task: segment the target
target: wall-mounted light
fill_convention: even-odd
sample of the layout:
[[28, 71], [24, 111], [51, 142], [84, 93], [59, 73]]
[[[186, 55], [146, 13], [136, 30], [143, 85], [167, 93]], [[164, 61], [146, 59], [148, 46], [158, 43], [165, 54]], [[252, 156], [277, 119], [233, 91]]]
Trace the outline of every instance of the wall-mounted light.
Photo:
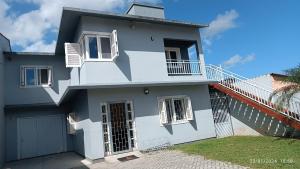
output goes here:
[[144, 88], [144, 94], [147, 95], [150, 93], [149, 89], [148, 88]]
[[154, 37], [152, 35], [150, 39], [152, 40], [150, 41], [154, 41]]

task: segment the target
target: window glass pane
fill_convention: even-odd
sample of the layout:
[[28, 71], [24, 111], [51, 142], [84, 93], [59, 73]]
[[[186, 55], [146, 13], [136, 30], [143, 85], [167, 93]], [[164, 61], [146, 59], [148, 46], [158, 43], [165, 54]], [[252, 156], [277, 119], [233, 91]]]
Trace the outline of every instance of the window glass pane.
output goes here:
[[185, 112], [184, 114], [183, 100], [181, 99], [176, 99], [175, 101], [174, 99], [174, 103], [176, 118], [176, 120], [182, 120], [186, 117], [184, 117]]
[[102, 58], [106, 59], [110, 59], [111, 57], [111, 49], [110, 38], [106, 37], [101, 37], [100, 39], [101, 43], [101, 46]]
[[104, 105], [102, 105], [102, 113], [104, 113], [105, 115], [106, 111], [106, 106]]
[[40, 71], [40, 83], [38, 84], [48, 84], [48, 69], [40, 69], [39, 73]]
[[176, 51], [170, 51], [170, 59], [173, 61], [177, 61], [177, 55]]
[[104, 134], [104, 142], [108, 142], [108, 134]]
[[129, 102], [127, 105], [127, 110], [130, 111], [131, 111], [131, 104]]
[[134, 135], [133, 130], [131, 130], [129, 131], [130, 135], [130, 138], [134, 138]]
[[35, 85], [36, 81], [35, 83], [35, 75], [36, 77], [35, 73], [35, 69], [33, 68], [27, 68], [25, 69], [26, 73], [25, 71], [26, 75], [26, 85], [28, 86]]
[[195, 44], [194, 44], [188, 48], [189, 61], [190, 60], [198, 60], [197, 52], [197, 48]]
[[172, 104], [172, 100], [170, 99], [166, 99], [165, 101], [166, 105], [166, 109], [167, 115], [168, 123], [172, 122], [173, 113]]
[[104, 113], [103, 118], [103, 123], [107, 123], [107, 117]]
[[132, 120], [132, 113], [130, 112], [128, 112], [128, 120]]
[[105, 146], [105, 152], [109, 152], [109, 144], [106, 143]]
[[167, 60], [171, 59], [169, 57], [168, 51], [165, 51], [165, 56]]
[[103, 129], [104, 133], [107, 133], [108, 132], [107, 128], [107, 124], [103, 124]]
[[97, 42], [97, 38], [95, 37], [90, 37], [88, 38], [89, 46], [89, 54], [91, 59], [97, 59], [98, 57], [98, 53]]

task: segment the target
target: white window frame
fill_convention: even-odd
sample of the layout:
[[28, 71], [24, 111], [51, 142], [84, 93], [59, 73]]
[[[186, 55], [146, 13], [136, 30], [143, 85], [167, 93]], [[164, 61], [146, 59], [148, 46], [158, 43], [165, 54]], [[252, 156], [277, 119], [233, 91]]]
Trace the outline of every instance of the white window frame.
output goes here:
[[[110, 49], [111, 47], [112, 41], [111, 37], [111, 33], [105, 32], [100, 32], [88, 31], [84, 31], [81, 36], [80, 39], [80, 44], [83, 44], [84, 42], [85, 51], [81, 52], [85, 55], [83, 57], [84, 61], [113, 61], [112, 51], [111, 53], [111, 57], [110, 59], [104, 58], [102, 58], [101, 39], [99, 38], [103, 37], [111, 39], [110, 40]], [[91, 58], [90, 59], [89, 46], [88, 38], [91, 37], [96, 37], [97, 39], [97, 43], [98, 57], [97, 59]]]
[[[165, 52], [166, 50], [167, 54], [166, 58], [170, 57], [170, 53], [171, 51], [176, 52], [177, 59], [176, 59], [179, 63], [182, 59], [180, 51], [180, 48], [174, 47], [165, 47]], [[172, 59], [167, 59], [167, 61], [170, 61]]]
[[[179, 95], [175, 96], [168, 96], [158, 97], [158, 104], [160, 104], [159, 102], [162, 98], [164, 101], [165, 107], [166, 105], [166, 101], [167, 99], [171, 99], [172, 109], [173, 113], [172, 111], [172, 117], [171, 115], [172, 119], [171, 120], [167, 119], [167, 120], [168, 122], [164, 124], [160, 124], [163, 125], [170, 125], [177, 124], [188, 123], [189, 121], [187, 117], [187, 110], [186, 108], [188, 103], [185, 102], [186, 98], [190, 98], [188, 96], [184, 95]], [[184, 119], [180, 120], [176, 120], [176, 114], [175, 109], [174, 100], [180, 100], [178, 99], [183, 100], [184, 115]], [[167, 113], [168, 113], [166, 109], [165, 112], [166, 110], [166, 118], [168, 118], [169, 115]], [[161, 113], [160, 111], [159, 114]]]
[[[27, 88], [44, 87], [51, 87], [53, 83], [53, 67], [51, 66], [44, 66], [38, 65], [40, 66], [34, 65], [21, 65], [20, 70], [20, 88]], [[38, 83], [41, 78], [39, 75], [41, 75], [37, 71], [41, 69], [50, 69], [50, 75], [48, 70], [48, 81], [49, 83], [49, 78], [51, 78], [50, 81], [52, 82], [49, 84], [38, 84]], [[34, 69], [36, 75], [34, 81], [35, 79], [35, 85], [27, 85], [26, 82], [26, 69]], [[24, 85], [22, 85], [22, 78], [23, 80]]]

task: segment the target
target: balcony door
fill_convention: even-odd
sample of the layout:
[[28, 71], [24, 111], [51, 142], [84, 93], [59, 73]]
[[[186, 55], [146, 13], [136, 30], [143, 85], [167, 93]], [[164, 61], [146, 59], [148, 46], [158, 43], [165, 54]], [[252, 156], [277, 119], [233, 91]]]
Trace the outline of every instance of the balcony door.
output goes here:
[[165, 50], [166, 58], [167, 62], [177, 62], [181, 61], [181, 59], [180, 48], [176, 48], [166, 47]]

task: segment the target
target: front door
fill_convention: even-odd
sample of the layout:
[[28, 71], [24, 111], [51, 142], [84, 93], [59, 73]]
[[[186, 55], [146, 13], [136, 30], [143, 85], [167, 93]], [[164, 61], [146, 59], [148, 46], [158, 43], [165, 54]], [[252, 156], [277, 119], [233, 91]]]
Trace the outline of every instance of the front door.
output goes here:
[[110, 105], [109, 103], [110, 117], [111, 125], [111, 129], [112, 153], [115, 154], [125, 152], [130, 150], [130, 145], [129, 140], [130, 142], [129, 136], [129, 132], [127, 122], [127, 115], [126, 110], [125, 103], [111, 103]]

